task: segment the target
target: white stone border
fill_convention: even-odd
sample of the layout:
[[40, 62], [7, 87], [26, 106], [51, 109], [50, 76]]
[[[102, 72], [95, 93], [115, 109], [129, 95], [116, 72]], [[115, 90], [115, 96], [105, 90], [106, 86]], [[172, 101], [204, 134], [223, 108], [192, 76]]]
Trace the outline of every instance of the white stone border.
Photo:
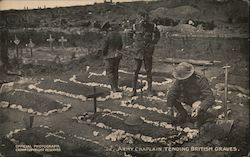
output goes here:
[[[73, 75], [69, 80], [72, 82], [79, 84], [90, 86], [95, 86], [107, 88], [111, 89], [111, 86], [106, 84], [92, 82], [88, 83], [81, 82], [77, 80], [77, 76], [75, 75]], [[164, 102], [167, 102], [167, 100], [159, 98], [160, 97], [155, 96], [151, 97], [143, 96], [145, 98], [151, 101], [156, 100]], [[120, 89], [124, 91], [131, 92], [133, 91], [133, 88], [125, 86], [121, 86], [123, 87], [119, 87]], [[147, 81], [143, 80], [142, 80], [145, 85], [142, 90], [145, 91], [147, 90], [148, 86], [148, 85]], [[99, 101], [104, 101], [108, 99], [109, 99], [108, 96], [105, 98], [99, 98]], [[165, 96], [165, 94], [161, 92], [160, 93], [159, 91], [158, 96], [159, 94]], [[137, 92], [140, 92], [141, 90], [142, 89], [137, 89]], [[111, 99], [118, 99], [116, 98], [112, 98], [112, 96], [110, 96]], [[117, 97], [120, 98], [122, 97]], [[136, 98], [138, 97], [133, 97]], [[112, 91], [111, 94], [112, 95]]]
[[85, 96], [81, 95], [77, 95], [65, 92], [59, 91], [52, 89], [43, 89], [38, 87], [34, 84], [32, 84], [27, 87], [31, 90], [32, 90], [32, 89], [38, 92], [38, 93], [43, 92], [43, 93], [56, 94], [64, 96], [73, 98], [78, 99], [82, 101], [86, 101], [87, 99]]
[[[132, 104], [133, 99], [131, 100], [129, 100], [121, 101], [120, 106], [128, 108], [132, 108], [141, 110], [145, 110], [155, 112], [161, 114], [169, 115], [169, 112], [166, 111], [165, 113], [162, 109], [159, 109], [155, 107], [148, 107], [138, 104], [139, 103]], [[134, 100], [137, 99], [136, 97]]]
[[[99, 122], [91, 122], [90, 118], [85, 121], [87, 122], [80, 120], [82, 119], [77, 117], [73, 117], [71, 118], [77, 120], [78, 123], [84, 123], [88, 124], [93, 125], [100, 128], [113, 131], [110, 134], [104, 138], [107, 140], [113, 141], [119, 141], [124, 139], [128, 137], [131, 137], [135, 139], [140, 140], [146, 143], [159, 143], [166, 144], [166, 142], [169, 138], [163, 137], [155, 138], [141, 134], [134, 134], [128, 133], [124, 130], [118, 129], [114, 129], [110, 126], [105, 125], [104, 123]], [[187, 136], [182, 136], [179, 140], [178, 138], [175, 142], [169, 143], [168, 142], [167, 146], [172, 146], [177, 143], [179, 144], [183, 144], [184, 141], [189, 141], [187, 140], [192, 139], [198, 136], [199, 131], [195, 129], [191, 129], [187, 127], [183, 129], [180, 127], [176, 127], [176, 130], [181, 131], [187, 133]], [[143, 121], [147, 123], [149, 123], [153, 122], [153, 126], [155, 123], [159, 124], [159, 126], [170, 129], [168, 128], [169, 124], [165, 122], [157, 122], [149, 121], [144, 118], [145, 119], [142, 118]], [[121, 111], [114, 111], [113, 113], [124, 115], [128, 115], [127, 114]], [[180, 134], [176, 135], [170, 136], [170, 138], [174, 138], [175, 137], [179, 135]], [[112, 113], [112, 111], [110, 110], [111, 112], [109, 113]], [[108, 110], [107, 108], [106, 112]]]
[[[140, 116], [143, 121], [148, 124], [152, 124], [154, 126], [161, 127], [167, 129], [174, 129], [172, 130], [176, 129], [178, 131], [184, 131], [184, 132], [189, 134], [188, 137], [192, 137], [193, 138], [189, 138], [192, 139], [197, 136], [199, 132], [198, 129], [192, 129], [188, 127], [183, 128], [180, 126], [175, 127], [171, 124], [166, 122], [154, 121], [152, 121], [145, 118], [147, 117]], [[126, 113], [121, 111], [113, 111], [109, 109], [100, 109], [98, 109], [103, 111], [101, 112], [107, 112], [111, 114], [118, 114], [126, 117], [130, 115]]]

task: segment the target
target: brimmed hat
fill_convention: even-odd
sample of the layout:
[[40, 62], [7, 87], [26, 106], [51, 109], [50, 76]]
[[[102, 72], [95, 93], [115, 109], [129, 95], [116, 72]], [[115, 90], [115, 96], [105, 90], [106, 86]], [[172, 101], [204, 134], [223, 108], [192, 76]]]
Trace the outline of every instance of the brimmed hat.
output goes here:
[[190, 77], [194, 73], [194, 69], [193, 65], [185, 62], [181, 62], [183, 63], [178, 64], [176, 68], [174, 69], [173, 73], [173, 77], [177, 79], [178, 80], [184, 80]]
[[135, 115], [129, 115], [125, 120], [125, 124], [133, 126], [139, 125], [143, 124], [143, 121], [139, 116]]

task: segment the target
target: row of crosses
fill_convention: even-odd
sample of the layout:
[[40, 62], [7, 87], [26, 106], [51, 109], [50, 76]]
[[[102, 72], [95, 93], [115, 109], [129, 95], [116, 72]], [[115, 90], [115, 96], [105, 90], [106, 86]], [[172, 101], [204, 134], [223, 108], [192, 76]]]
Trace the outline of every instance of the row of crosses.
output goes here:
[[[20, 40], [18, 39], [16, 35], [15, 34], [15, 38], [14, 41], [13, 41], [16, 46], [16, 55], [18, 59], [19, 57], [19, 50], [17, 49], [19, 49], [18, 45], [20, 44]], [[33, 49], [35, 45], [32, 41], [32, 39], [29, 39], [29, 43], [25, 45], [27, 49], [27, 46], [30, 50], [31, 56], [32, 58], [33, 54], [32, 49]]]
[[[51, 51], [53, 51], [53, 42], [55, 41], [54, 37], [53, 39], [51, 34], [50, 34], [48, 39], [45, 41], [49, 42]], [[67, 42], [67, 39], [63, 38], [65, 37], [63, 36], [62, 35], [60, 39], [58, 39], [58, 42], [60, 42], [62, 47], [63, 49], [64, 47], [64, 42]]]
[[[26, 46], [26, 51], [28, 47], [30, 50], [30, 54], [32, 58], [33, 54], [33, 49], [35, 46], [35, 45], [32, 41], [32, 39], [29, 39], [29, 43], [24, 45]], [[16, 46], [16, 57], [19, 58], [19, 47], [18, 47], [20, 43], [20, 40], [18, 39], [16, 35], [15, 34], [15, 38], [13, 42]], [[56, 39], [52, 38], [51, 33], [49, 37], [46, 41], [50, 43], [50, 48], [52, 52], [53, 50], [53, 43], [55, 40]], [[68, 40], [63, 37], [65, 36], [61, 36], [60, 40], [59, 38], [58, 41], [59, 42], [61, 43], [61, 47], [64, 48], [64, 42], [68, 42], [66, 41]]]

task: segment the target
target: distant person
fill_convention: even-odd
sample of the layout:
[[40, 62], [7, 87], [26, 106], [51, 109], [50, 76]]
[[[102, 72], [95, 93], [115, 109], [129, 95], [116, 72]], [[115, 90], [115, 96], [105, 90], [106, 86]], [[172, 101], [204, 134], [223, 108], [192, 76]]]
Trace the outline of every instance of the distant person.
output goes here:
[[[177, 65], [173, 72], [173, 76], [176, 80], [168, 92], [167, 99], [167, 105], [168, 107], [172, 107], [174, 106], [178, 111], [180, 115], [179, 122], [179, 123], [183, 123], [189, 120], [193, 120], [198, 122], [198, 125], [202, 123], [207, 116], [207, 110], [215, 103], [215, 99], [212, 91], [209, 85], [208, 79], [204, 77], [206, 76], [201, 75], [196, 72], [195, 71], [193, 65], [192, 65], [188, 63], [184, 62]], [[191, 117], [189, 117], [187, 112], [184, 108], [182, 104], [182, 102], [192, 107], [193, 107], [193, 109]]]
[[9, 31], [7, 26], [7, 22], [8, 21], [4, 20], [4, 24], [1, 26], [0, 30], [1, 36], [0, 34], [1, 38], [0, 45], [1, 54], [0, 58], [1, 56], [2, 67], [4, 71], [4, 72], [8, 72], [7, 71], [10, 67], [8, 54], [9, 40]]
[[102, 30], [106, 31], [108, 33], [104, 42], [102, 51], [103, 53], [106, 70], [107, 77], [111, 86], [111, 90], [114, 92], [121, 92], [121, 91], [118, 87], [118, 74], [119, 64], [122, 57], [122, 49], [123, 45], [122, 36], [119, 32], [119, 31], [114, 29], [110, 24], [111, 23], [107, 22], [102, 26]]
[[152, 58], [155, 47], [155, 46], [158, 42], [160, 38], [160, 33], [158, 29], [154, 23], [149, 22], [149, 17], [148, 13], [144, 11], [140, 11], [138, 14], [138, 17], [136, 22], [133, 26], [134, 38], [134, 57], [135, 65], [133, 83], [133, 91], [131, 96], [133, 96], [137, 95], [136, 91], [138, 76], [140, 70], [143, 62], [146, 72], [147, 76], [148, 88], [147, 93], [148, 91], [148, 96], [153, 96], [152, 89], [152, 72], [151, 74], [152, 68]]

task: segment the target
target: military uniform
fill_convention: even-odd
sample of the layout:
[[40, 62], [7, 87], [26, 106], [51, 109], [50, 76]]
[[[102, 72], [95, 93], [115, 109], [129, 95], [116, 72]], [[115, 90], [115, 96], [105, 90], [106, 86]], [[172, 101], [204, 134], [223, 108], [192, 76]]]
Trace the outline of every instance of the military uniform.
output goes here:
[[9, 32], [7, 27], [1, 27], [1, 45], [0, 43], [1, 47], [0, 46], [1, 54], [1, 61], [3, 65], [3, 68], [6, 69], [9, 67], [8, 49], [9, 43], [8, 45], [9, 39]]
[[208, 79], [203, 76], [194, 72], [191, 77], [191, 78], [188, 82], [184, 82], [181, 80], [176, 80], [173, 85], [168, 92], [167, 100], [167, 106], [171, 107], [174, 106], [180, 112], [183, 117], [187, 116], [187, 112], [183, 107], [181, 103], [182, 102], [186, 103], [186, 104], [191, 106], [194, 102], [201, 101], [200, 108], [201, 106], [200, 113], [198, 119], [205, 116], [204, 115], [204, 114], [207, 110], [210, 107], [215, 103], [215, 99], [213, 95], [213, 93], [209, 85]]
[[138, 74], [142, 65], [142, 62], [144, 62], [144, 66], [146, 71], [148, 84], [148, 91], [151, 92], [152, 90], [152, 73], [151, 75], [152, 67], [152, 57], [155, 47], [155, 46], [160, 38], [160, 33], [158, 29], [155, 24], [146, 21], [144, 22], [138, 22], [133, 25], [133, 30], [134, 34], [133, 39], [134, 37], [134, 45], [133, 43], [134, 52], [135, 70], [134, 68], [135, 75], [134, 73], [133, 88], [133, 92], [135, 96], [136, 94], [136, 87], [138, 78]]
[[106, 68], [107, 75], [109, 82], [111, 85], [112, 90], [116, 91], [120, 91], [118, 89], [118, 70], [120, 61], [122, 57], [122, 55], [121, 51], [123, 46], [122, 37], [120, 33], [115, 31], [110, 31], [112, 32], [109, 32], [103, 46], [103, 52], [104, 60]]

